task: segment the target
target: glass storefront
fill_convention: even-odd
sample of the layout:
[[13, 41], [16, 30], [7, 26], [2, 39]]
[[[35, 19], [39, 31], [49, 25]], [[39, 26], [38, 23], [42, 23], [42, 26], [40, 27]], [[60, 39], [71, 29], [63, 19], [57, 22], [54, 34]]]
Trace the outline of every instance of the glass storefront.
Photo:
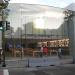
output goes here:
[[[7, 20], [8, 22], [9, 20], [11, 27], [9, 31], [8, 29], [5, 33], [5, 39], [6, 39], [5, 43], [6, 57], [26, 57], [28, 56], [37, 57], [41, 56], [42, 53], [42, 56], [53, 56], [58, 55], [58, 51], [60, 47], [61, 49], [62, 55], [70, 55], [69, 42], [70, 40], [68, 34], [68, 24], [66, 20], [65, 22], [65, 12], [64, 14], [65, 9], [56, 8], [42, 5], [25, 4], [23, 4], [19, 3], [21, 4], [14, 3], [16, 4], [12, 3], [14, 4], [9, 4], [8, 8], [9, 10]], [[46, 50], [41, 51], [41, 47], [44, 47], [42, 48]]]

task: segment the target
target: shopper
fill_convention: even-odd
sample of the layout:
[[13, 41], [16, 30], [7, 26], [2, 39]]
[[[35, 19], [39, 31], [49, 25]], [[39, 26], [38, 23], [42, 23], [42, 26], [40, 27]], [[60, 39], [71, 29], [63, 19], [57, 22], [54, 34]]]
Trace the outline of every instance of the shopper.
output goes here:
[[40, 57], [44, 56], [43, 55], [43, 46], [41, 46], [40, 53]]
[[61, 48], [59, 48], [58, 51], [58, 57], [61, 58]]
[[44, 56], [45, 54], [47, 57], [48, 53], [48, 47], [46, 45], [43, 49]]

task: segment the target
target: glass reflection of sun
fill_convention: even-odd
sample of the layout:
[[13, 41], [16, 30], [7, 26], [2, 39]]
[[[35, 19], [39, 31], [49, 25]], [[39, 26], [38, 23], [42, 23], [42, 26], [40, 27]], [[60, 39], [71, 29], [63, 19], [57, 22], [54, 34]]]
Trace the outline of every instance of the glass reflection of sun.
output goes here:
[[[33, 20], [34, 26], [35, 28], [40, 29], [57, 29], [61, 26], [64, 21], [64, 14], [60, 12], [51, 12], [53, 11], [49, 12], [41, 13], [34, 16], [37, 17]], [[58, 14], [59, 14], [59, 15], [58, 16]]]
[[34, 20], [34, 27], [38, 29], [45, 29], [44, 23], [44, 19], [42, 18], [38, 18]]

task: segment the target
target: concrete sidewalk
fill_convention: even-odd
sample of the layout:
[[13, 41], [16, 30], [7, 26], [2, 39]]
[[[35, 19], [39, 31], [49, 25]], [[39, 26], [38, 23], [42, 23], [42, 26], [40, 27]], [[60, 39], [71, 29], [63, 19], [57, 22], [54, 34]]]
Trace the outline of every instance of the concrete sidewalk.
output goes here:
[[[8, 71], [8, 74], [6, 74], [6, 72], [5, 70], [5, 75], [71, 75], [75, 75], [75, 64], [63, 64], [65, 65], [58, 66], [54, 66], [42, 67], [28, 68], [10, 68], [6, 69], [4, 67], [3, 71], [3, 73], [5, 69], [6, 70]], [[0, 75], [1, 75], [2, 71], [0, 71]], [[3, 74], [2, 73], [2, 75], [3, 75]]]
[[19, 67], [17, 68], [22, 67], [28, 67], [26, 66], [33, 67], [44, 67], [52, 65], [58, 66], [59, 65], [67, 64], [72, 63], [73, 59], [72, 61], [72, 58], [68, 58], [64, 59], [65, 58], [61, 59], [60, 60], [57, 56], [54, 56], [50, 57], [45, 57], [39, 58], [41, 57], [35, 58], [36, 57], [31, 57], [20, 59], [16, 59], [6, 60], [6, 64], [7, 68], [12, 67], [16, 67], [14, 68]]

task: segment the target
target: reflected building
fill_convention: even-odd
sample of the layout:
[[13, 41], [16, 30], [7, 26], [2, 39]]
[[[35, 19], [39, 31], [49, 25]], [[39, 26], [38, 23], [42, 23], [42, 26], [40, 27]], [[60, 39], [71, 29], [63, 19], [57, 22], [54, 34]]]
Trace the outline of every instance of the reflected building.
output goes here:
[[[69, 44], [67, 45], [69, 46], [64, 45], [66, 46], [59, 46], [62, 45], [63, 45], [63, 43], [65, 44], [65, 42], [62, 41], [64, 40], [67, 40], [68, 39], [67, 43], [70, 43], [69, 40], [70, 42], [70, 38], [69, 35], [70, 37], [69, 28], [68, 29], [69, 25], [68, 23], [70, 23], [64, 19], [65, 17], [65, 13], [63, 12], [67, 10], [65, 9], [57, 8], [41, 5], [21, 4], [22, 3], [18, 4], [9, 4], [8, 10], [9, 8], [10, 10], [7, 20], [10, 21], [11, 28], [10, 30], [5, 32], [5, 34], [8, 36], [5, 36], [7, 41], [7, 43], [11, 41], [12, 41], [15, 46], [14, 46], [15, 48], [17, 43], [24, 47], [25, 48], [34, 48], [36, 51], [36, 48], [41, 47], [37, 45], [40, 43], [43, 44], [43, 43], [47, 43], [46, 44], [49, 48], [51, 50], [58, 50], [59, 47], [63, 48], [62, 49], [62, 50], [67, 51], [68, 51], [70, 55], [69, 49], [70, 50], [71, 50]], [[56, 46], [54, 46], [51, 47], [48, 43], [51, 43], [52, 46], [52, 44]], [[57, 44], [53, 44], [57, 42], [58, 42], [60, 44], [55, 45]], [[58, 47], [57, 45], [58, 45], [59, 45]], [[7, 35], [8, 34], [10, 35]]]

